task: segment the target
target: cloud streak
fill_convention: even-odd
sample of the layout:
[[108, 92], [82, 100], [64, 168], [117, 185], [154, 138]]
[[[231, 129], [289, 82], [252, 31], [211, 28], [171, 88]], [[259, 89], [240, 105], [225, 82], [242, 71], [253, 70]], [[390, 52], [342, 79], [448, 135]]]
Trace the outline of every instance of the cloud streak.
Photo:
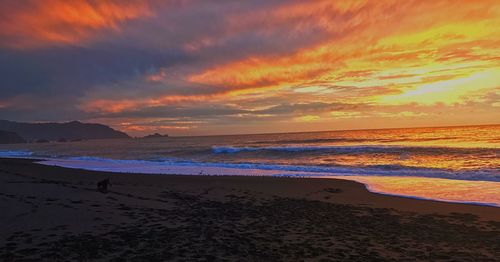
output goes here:
[[6, 0], [2, 5], [0, 28], [2, 39], [1, 44], [15, 48], [32, 48], [52, 44], [80, 44], [86, 41], [102, 29], [111, 32], [120, 30], [120, 25], [125, 22], [136, 19], [151, 16], [153, 13], [149, 4], [143, 1], [92, 1], [82, 0], [66, 1], [58, 0], [36, 1], [32, 0], [24, 1], [16, 1]]

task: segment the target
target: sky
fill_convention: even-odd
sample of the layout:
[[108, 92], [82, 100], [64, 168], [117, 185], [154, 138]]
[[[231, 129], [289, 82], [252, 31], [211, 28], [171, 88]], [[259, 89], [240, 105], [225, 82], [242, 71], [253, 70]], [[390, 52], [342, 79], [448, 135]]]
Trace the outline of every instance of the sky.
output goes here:
[[76, 120], [103, 123], [133, 135], [141, 135], [156, 132], [175, 135], [199, 135], [403, 127], [490, 124], [500, 124], [500, 4], [499, 0], [431, 1], [398, 0], [348, 1], [319, 0], [309, 1], [281, 0], [108, 0], [2, 0], [0, 11], [0, 119], [36, 122], [55, 122]]

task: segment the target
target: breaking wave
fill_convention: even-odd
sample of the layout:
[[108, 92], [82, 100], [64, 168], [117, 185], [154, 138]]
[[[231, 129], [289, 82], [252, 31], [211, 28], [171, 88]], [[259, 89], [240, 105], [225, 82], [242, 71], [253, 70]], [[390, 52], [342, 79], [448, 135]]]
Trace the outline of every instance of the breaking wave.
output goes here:
[[411, 176], [479, 181], [489, 181], [500, 182], [500, 173], [496, 170], [490, 170], [486, 169], [478, 170], [453, 171], [444, 169], [411, 167], [396, 165], [376, 165], [363, 167], [353, 166], [320, 166], [286, 165], [258, 163], [233, 163], [211, 162], [184, 161], [170, 158], [158, 159], [154, 161], [148, 160], [126, 160], [110, 159], [95, 157], [70, 157], [62, 159], [46, 159], [57, 165], [58, 161], [62, 167], [70, 159], [73, 168], [79, 168], [97, 171], [120, 172], [128, 172], [166, 174], [164, 170], [170, 170], [167, 174], [176, 174], [168, 167], [188, 167], [209, 168], [216, 168], [240, 170], [238, 174], [244, 173], [244, 170], [250, 170], [275, 171], [275, 175], [285, 175], [306, 177], [317, 176], [329, 176], [333, 175], [348, 176], [352, 175], [379, 176]]
[[364, 145], [362, 146], [278, 146], [256, 147], [242, 147], [220, 146], [213, 146], [211, 151], [215, 154], [233, 154], [245, 152], [285, 152], [294, 153], [307, 152], [330, 153], [406, 153], [410, 152], [434, 154], [444, 154], [449, 153], [458, 154], [484, 153], [500, 155], [500, 149], [496, 148], [471, 148], [449, 147], [416, 147], [406, 146], [388, 145], [384, 146], [378, 145]]
[[30, 151], [20, 150], [13, 150], [15, 151], [9, 150], [0, 150], [0, 157], [8, 158], [11, 157], [15, 158], [20, 157], [31, 157], [33, 154], [34, 153]]

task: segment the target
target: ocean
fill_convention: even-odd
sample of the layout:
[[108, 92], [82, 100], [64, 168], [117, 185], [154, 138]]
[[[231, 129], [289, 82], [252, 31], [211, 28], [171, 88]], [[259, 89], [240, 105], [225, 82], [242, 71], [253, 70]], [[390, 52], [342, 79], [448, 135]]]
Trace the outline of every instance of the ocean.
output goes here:
[[46, 164], [103, 171], [196, 175], [259, 175], [305, 177], [333, 177], [355, 180], [366, 184], [371, 191], [410, 197], [456, 202], [464, 202], [500, 206], [500, 125], [483, 126], [418, 128], [340, 131], [271, 134], [135, 139], [92, 140], [79, 142], [7, 145], [0, 146], [0, 157], [24, 157], [44, 159]]

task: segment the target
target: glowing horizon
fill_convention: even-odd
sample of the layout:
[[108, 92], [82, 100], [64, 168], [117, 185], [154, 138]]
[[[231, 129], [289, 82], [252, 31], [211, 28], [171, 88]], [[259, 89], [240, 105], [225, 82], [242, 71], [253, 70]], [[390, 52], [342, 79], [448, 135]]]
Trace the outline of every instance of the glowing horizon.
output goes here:
[[101, 122], [134, 135], [156, 132], [183, 135], [286, 132], [427, 126], [497, 124], [500, 117], [500, 3], [492, 0], [463, 2], [449, 1], [391, 1], [280, 1], [233, 3], [187, 0], [157, 1], [153, 0], [117, 1], [9, 1], [0, 13], [0, 70], [4, 84], [0, 93], [0, 118], [28, 121], [58, 121], [77, 120]]

